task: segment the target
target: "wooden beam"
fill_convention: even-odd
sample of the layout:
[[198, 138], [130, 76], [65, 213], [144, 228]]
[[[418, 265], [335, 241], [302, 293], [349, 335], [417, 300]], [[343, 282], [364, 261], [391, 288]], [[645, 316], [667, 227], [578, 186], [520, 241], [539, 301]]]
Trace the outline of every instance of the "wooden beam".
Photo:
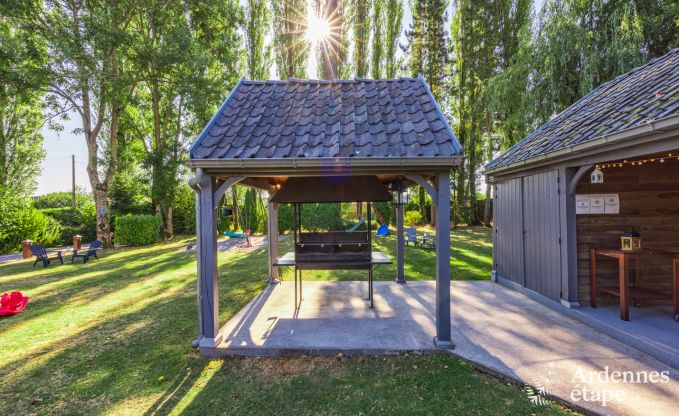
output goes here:
[[437, 192], [433, 185], [421, 175], [405, 175], [406, 178], [416, 183], [421, 186], [425, 189], [432, 199], [432, 201], [436, 201], [438, 199]]
[[397, 234], [397, 276], [396, 283], [404, 283], [406, 282], [404, 274], [404, 255], [405, 247], [404, 224], [404, 212], [402, 188], [400, 183], [397, 190], [396, 206]]
[[446, 171], [438, 173], [435, 180], [437, 189], [436, 207], [438, 220], [436, 224], [436, 335], [433, 341], [437, 347], [448, 349], [454, 348], [451, 336], [451, 309], [450, 284], [451, 280], [450, 269], [450, 173]]
[[577, 186], [579, 182], [586, 172], [587, 172], [593, 167], [592, 163], [587, 165], [580, 166], [580, 167], [574, 175], [568, 179], [564, 177], [564, 181], [568, 180], [567, 181], [568, 185], [568, 195], [574, 195]]
[[214, 192], [213, 198], [214, 210], [218, 207], [219, 202], [227, 189], [230, 187], [243, 180], [246, 177], [238, 176], [234, 176], [226, 179], [219, 184], [217, 188]]
[[222, 336], [219, 331], [219, 314], [217, 268], [217, 226], [216, 211], [214, 204], [216, 181], [211, 175], [204, 175], [200, 184], [200, 222], [197, 226], [197, 231], [200, 235], [198, 248], [200, 257], [199, 261], [200, 267], [198, 278], [199, 288], [199, 308], [203, 330], [203, 337], [199, 342], [200, 347], [214, 348], [221, 342]]
[[278, 229], [278, 218], [279, 204], [271, 203], [271, 197], [268, 198], [268, 219], [267, 223], [268, 227], [268, 255], [269, 277], [269, 283], [277, 283], [279, 278], [279, 269], [272, 265], [279, 256], [279, 249], [278, 238], [279, 234]]
[[[561, 293], [560, 300], [563, 305], [570, 307], [579, 307], [578, 301], [577, 252], [577, 239], [574, 189], [578, 182], [575, 176], [579, 173], [582, 177], [582, 166], [580, 169], [570, 168], [560, 168], [559, 172], [560, 236], [561, 276]], [[573, 186], [573, 192], [571, 192], [571, 186]], [[585, 173], [590, 168], [586, 168]]]

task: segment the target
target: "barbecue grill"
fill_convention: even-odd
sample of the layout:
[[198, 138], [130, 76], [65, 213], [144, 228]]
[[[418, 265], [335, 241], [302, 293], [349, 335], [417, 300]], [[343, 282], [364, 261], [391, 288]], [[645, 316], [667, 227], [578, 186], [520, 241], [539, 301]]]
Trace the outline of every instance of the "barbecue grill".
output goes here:
[[[391, 264], [391, 261], [384, 253], [372, 250], [372, 230], [371, 221], [366, 221], [367, 231], [346, 231], [306, 232], [302, 230], [302, 202], [355, 202], [357, 197], [368, 199], [366, 212], [371, 212], [371, 201], [390, 200], [389, 192], [372, 176], [356, 180], [332, 184], [333, 193], [327, 193], [327, 185], [306, 182], [298, 183], [292, 178], [271, 200], [278, 202], [292, 202], [293, 212], [294, 252], [287, 253], [275, 261], [273, 265], [279, 267], [290, 267], [294, 268], [295, 294], [295, 310], [299, 307], [302, 297], [302, 270], [366, 270], [368, 274], [368, 297], [371, 309], [374, 305], [373, 284], [373, 270], [383, 264]], [[290, 189], [295, 185], [294, 194]]]

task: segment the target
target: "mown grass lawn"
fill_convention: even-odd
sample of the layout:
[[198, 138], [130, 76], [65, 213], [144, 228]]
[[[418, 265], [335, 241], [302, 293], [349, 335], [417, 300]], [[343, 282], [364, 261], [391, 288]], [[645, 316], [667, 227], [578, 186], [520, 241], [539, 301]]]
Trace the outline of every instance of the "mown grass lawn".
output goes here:
[[[31, 268], [31, 262], [21, 261], [0, 265], [0, 292], [21, 290], [32, 299], [23, 314], [0, 320], [0, 401], [11, 414], [337, 414], [490, 414], [497, 415], [538, 414], [561, 414], [569, 412], [557, 406], [533, 407], [520, 388], [480, 374], [468, 364], [447, 355], [382, 357], [254, 359], [203, 360], [190, 345], [197, 327], [194, 254], [184, 252], [182, 240], [142, 248], [118, 249], [105, 252], [99, 262]], [[266, 272], [265, 249], [219, 253], [220, 322], [225, 322], [264, 287]], [[453, 233], [453, 278], [480, 279], [488, 277], [490, 265], [489, 231], [480, 229], [462, 229]], [[425, 279], [433, 277], [433, 251], [410, 248], [407, 253], [409, 279]], [[379, 269], [376, 278], [393, 280], [393, 267]], [[378, 242], [388, 250], [393, 250], [393, 238]], [[329, 278], [321, 274], [309, 278]], [[283, 248], [292, 244], [288, 238]]]

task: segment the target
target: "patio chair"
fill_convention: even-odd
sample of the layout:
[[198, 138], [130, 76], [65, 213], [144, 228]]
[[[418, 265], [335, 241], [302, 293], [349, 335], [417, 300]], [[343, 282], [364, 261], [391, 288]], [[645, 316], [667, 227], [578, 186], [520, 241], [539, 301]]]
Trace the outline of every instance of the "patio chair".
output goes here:
[[42, 244], [32, 244], [28, 247], [31, 251], [32, 255], [36, 256], [36, 260], [33, 264], [33, 268], [39, 262], [43, 262], [43, 267], [47, 267], [53, 259], [59, 259], [62, 265], [64, 263], [61, 250], [56, 251], [56, 256], [49, 257], [51, 252], [46, 251]]
[[98, 261], [99, 259], [97, 255], [97, 249], [103, 248], [103, 242], [99, 240], [96, 240], [89, 244], [89, 247], [84, 254], [78, 253], [78, 249], [74, 249], [71, 262], [73, 263], [74, 259], [78, 257], [83, 257], [83, 263], [87, 263], [88, 259], [91, 257], [95, 257]]
[[412, 243], [414, 247], [418, 245], [417, 236], [417, 231], [415, 227], [410, 227], [406, 229], [406, 232], [405, 245], [408, 245], [408, 243]]
[[435, 235], [427, 235], [426, 232], [423, 236], [421, 243], [421, 246], [427, 248], [435, 248], [436, 246], [436, 239]]

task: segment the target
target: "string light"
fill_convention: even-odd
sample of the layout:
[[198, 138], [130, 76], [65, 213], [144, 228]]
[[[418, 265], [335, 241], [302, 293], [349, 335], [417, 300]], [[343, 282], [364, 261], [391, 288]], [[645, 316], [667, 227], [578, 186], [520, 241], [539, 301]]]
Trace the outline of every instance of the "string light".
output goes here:
[[618, 167], [622, 167], [625, 165], [637, 166], [641, 166], [650, 163], [658, 162], [659, 163], [665, 163], [666, 160], [675, 160], [679, 161], [679, 156], [674, 156], [671, 152], [667, 156], [644, 159], [629, 161], [626, 159], [621, 162], [608, 163], [596, 165], [597, 170], [598, 169], [613, 168]]

